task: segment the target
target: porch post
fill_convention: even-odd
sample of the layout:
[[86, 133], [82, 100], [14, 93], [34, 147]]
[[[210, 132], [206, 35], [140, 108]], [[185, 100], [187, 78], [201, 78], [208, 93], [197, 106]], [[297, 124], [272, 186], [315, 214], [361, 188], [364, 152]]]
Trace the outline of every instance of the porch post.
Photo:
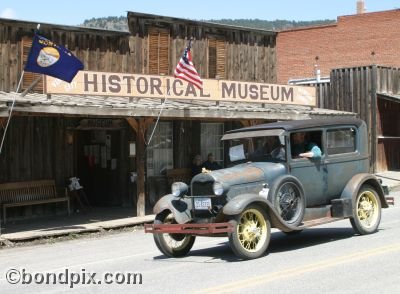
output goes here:
[[137, 120], [133, 118], [129, 117], [125, 119], [136, 134], [136, 163], [137, 181], [136, 179], [137, 187], [137, 216], [145, 216], [145, 159], [146, 155], [145, 148], [145, 139], [146, 131], [149, 125], [153, 122], [154, 118], [141, 118]]
[[146, 130], [146, 124], [144, 119], [139, 119], [139, 126], [138, 124], [139, 129], [137, 133], [136, 139], [137, 149], [136, 159], [137, 173], [137, 216], [145, 216], [145, 143], [144, 138]]

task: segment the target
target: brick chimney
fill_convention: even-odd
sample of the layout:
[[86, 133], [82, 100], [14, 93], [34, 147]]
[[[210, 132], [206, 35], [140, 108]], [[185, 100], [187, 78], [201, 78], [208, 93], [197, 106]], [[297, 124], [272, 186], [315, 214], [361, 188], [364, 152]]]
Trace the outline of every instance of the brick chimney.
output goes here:
[[365, 11], [365, 5], [364, 0], [357, 0], [356, 4], [357, 8], [357, 14], [363, 14]]

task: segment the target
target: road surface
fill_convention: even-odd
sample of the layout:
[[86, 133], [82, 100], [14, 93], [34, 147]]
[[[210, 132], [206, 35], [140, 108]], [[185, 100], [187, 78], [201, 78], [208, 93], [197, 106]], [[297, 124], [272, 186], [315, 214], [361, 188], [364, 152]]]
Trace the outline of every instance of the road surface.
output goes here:
[[151, 235], [145, 234], [142, 230], [108, 235], [97, 238], [81, 238], [69, 241], [0, 250], [0, 293], [7, 293], [97, 293], [211, 293], [364, 293], [400, 293], [400, 206], [397, 202], [395, 207], [383, 210], [382, 219], [379, 232], [371, 235], [361, 236], [355, 235], [348, 220], [308, 229], [297, 235], [288, 236], [273, 229], [270, 246], [265, 256], [256, 260], [238, 261], [230, 249], [226, 238], [197, 238], [194, 247], [187, 257], [176, 259], [165, 258], [157, 249]]

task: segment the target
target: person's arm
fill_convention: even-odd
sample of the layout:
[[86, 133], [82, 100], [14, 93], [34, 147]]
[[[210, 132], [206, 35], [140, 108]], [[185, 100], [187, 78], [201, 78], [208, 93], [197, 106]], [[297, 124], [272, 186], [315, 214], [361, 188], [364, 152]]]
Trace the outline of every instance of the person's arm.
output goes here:
[[316, 144], [312, 144], [312, 147], [310, 151], [302, 153], [299, 154], [300, 157], [309, 158], [313, 158], [318, 159], [316, 158], [321, 158], [322, 154], [321, 150]]

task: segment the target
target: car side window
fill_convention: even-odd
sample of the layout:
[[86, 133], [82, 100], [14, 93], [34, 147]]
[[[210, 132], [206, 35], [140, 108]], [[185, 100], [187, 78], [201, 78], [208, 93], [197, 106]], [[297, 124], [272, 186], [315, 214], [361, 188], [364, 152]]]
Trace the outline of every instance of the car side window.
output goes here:
[[328, 154], [332, 155], [336, 154], [356, 152], [356, 132], [355, 128], [344, 128], [342, 129], [327, 130], [327, 150]]
[[310, 152], [314, 153], [313, 158], [320, 158], [324, 154], [322, 140], [322, 131], [303, 131], [299, 132], [295, 132], [290, 135], [291, 146], [291, 152], [292, 158], [297, 158], [302, 157], [299, 155], [306, 152]]

